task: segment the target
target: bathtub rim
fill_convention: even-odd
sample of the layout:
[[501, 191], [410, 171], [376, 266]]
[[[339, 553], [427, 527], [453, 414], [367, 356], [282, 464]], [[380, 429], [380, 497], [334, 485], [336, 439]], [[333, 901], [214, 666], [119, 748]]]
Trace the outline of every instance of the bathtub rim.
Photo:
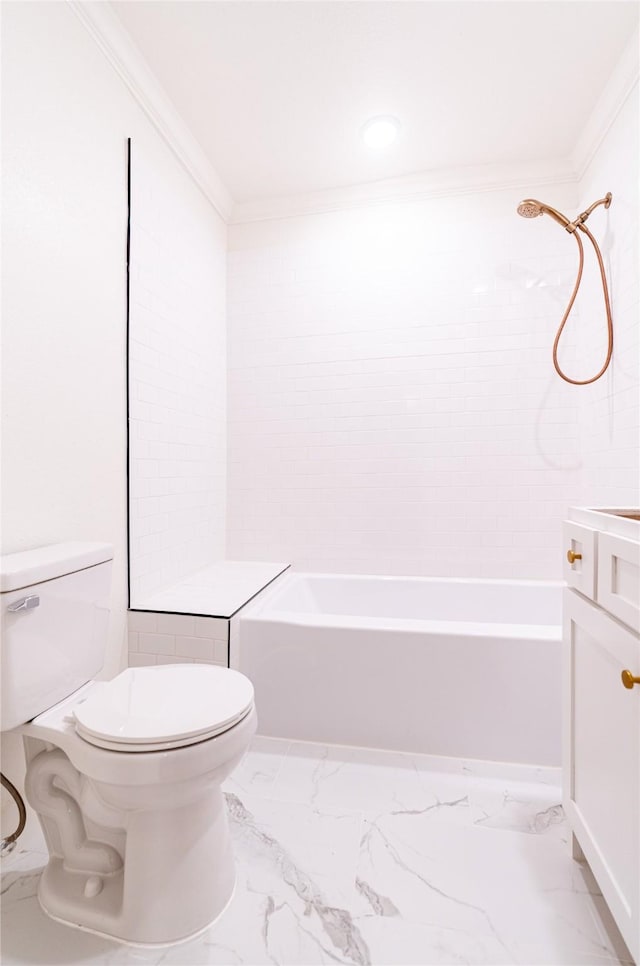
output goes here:
[[365, 615], [348, 615], [331, 612], [315, 613], [289, 610], [276, 607], [278, 594], [306, 578], [337, 579], [355, 583], [373, 580], [388, 583], [401, 582], [475, 586], [500, 586], [518, 588], [533, 587], [562, 590], [567, 586], [564, 580], [513, 579], [507, 578], [475, 578], [362, 574], [346, 574], [329, 572], [297, 571], [292, 567], [277, 578], [274, 583], [239, 613], [240, 620], [249, 622], [284, 623], [305, 628], [313, 627], [336, 630], [341, 629], [390, 630], [451, 636], [491, 637], [562, 641], [562, 619], [553, 624], [535, 623], [430, 620], [414, 618], [369, 617]]

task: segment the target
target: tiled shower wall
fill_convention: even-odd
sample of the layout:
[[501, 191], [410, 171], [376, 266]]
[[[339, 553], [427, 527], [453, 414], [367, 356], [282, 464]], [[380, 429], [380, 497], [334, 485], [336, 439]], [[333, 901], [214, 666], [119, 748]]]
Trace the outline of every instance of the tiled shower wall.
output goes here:
[[[514, 211], [524, 191], [503, 190], [458, 197], [391, 204], [230, 227], [228, 285], [229, 341], [229, 451], [228, 552], [232, 558], [290, 560], [297, 567], [321, 570], [396, 574], [560, 578], [560, 524], [568, 504], [576, 501], [581, 465], [578, 449], [579, 395], [553, 373], [550, 347], [574, 278], [575, 254], [568, 238], [551, 219], [523, 220]], [[562, 209], [576, 210], [575, 185], [530, 188], [531, 193]], [[571, 364], [570, 335], [562, 358]]]
[[[581, 181], [579, 206], [582, 210], [609, 191], [613, 194], [612, 206], [606, 214], [600, 207], [591, 217], [588, 225], [601, 245], [610, 282], [615, 335], [613, 364], [602, 379], [582, 390], [580, 449], [583, 461], [582, 502], [593, 505], [638, 506], [640, 498], [640, 462], [638, 449], [640, 442], [640, 320], [638, 227], [640, 218], [638, 164], [639, 153], [638, 132], [639, 111], [637, 83]], [[606, 350], [605, 314], [596, 262], [589, 243], [585, 241], [585, 291], [581, 320], [581, 345], [587, 350], [580, 369], [589, 376], [600, 369]]]
[[206, 617], [181, 614], [138, 612], [131, 611], [128, 615], [128, 663], [130, 667], [180, 663], [199, 663], [214, 664], [226, 667], [237, 662], [239, 651], [239, 626], [240, 612], [230, 618]]
[[[542, 186], [377, 206], [234, 226], [229, 229], [228, 305], [229, 335], [228, 557], [239, 559], [286, 559], [303, 568], [362, 572], [539, 577], [560, 577], [559, 526], [569, 503], [621, 504], [638, 502], [638, 474], [637, 103], [637, 90], [618, 116], [579, 186]], [[133, 250], [135, 303], [132, 307], [132, 600], [224, 555], [225, 452], [224, 229], [215, 219], [185, 221], [184, 210], [167, 213], [160, 186], [146, 171], [140, 187], [140, 246]], [[576, 252], [571, 240], [548, 218], [524, 222], [514, 210], [523, 193], [538, 196], [568, 212], [576, 212], [608, 190], [615, 194], [612, 209], [595, 213], [590, 224], [602, 244], [611, 284], [617, 346], [611, 371], [593, 387], [573, 387], [561, 382], [551, 367], [551, 346], [575, 276]], [[604, 319], [596, 265], [588, 248], [584, 288], [563, 340], [561, 358], [566, 370], [585, 376], [599, 367], [604, 351]], [[181, 238], [178, 272], [171, 259]]]
[[130, 452], [131, 605], [136, 607], [144, 596], [225, 555], [226, 447], [226, 226], [194, 185], [187, 179], [179, 192], [157, 157], [150, 163], [135, 138], [132, 145], [130, 360], [129, 404]]
[[224, 666], [228, 665], [229, 629], [229, 620], [224, 618], [198, 617], [189, 615], [141, 612], [130, 612], [128, 616], [129, 666], [141, 666], [177, 663], [210, 663]]

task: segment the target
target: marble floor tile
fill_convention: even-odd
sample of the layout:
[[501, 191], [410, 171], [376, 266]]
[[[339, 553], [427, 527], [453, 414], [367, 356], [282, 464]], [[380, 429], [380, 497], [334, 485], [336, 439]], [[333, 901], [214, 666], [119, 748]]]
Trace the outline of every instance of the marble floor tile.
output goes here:
[[290, 897], [290, 889], [303, 900], [312, 892], [318, 880], [329, 883], [334, 890], [353, 888], [359, 856], [364, 817], [359, 812], [328, 808], [320, 809], [303, 804], [260, 800], [246, 796], [242, 799], [233, 793], [226, 793], [238, 869], [242, 871], [250, 888], [270, 894], [282, 887], [284, 897]]
[[483, 966], [514, 966], [514, 958], [496, 938], [486, 936], [396, 919], [370, 917], [364, 921], [358, 921], [370, 949], [375, 950], [375, 963], [384, 966], [444, 966], [450, 964], [471, 963]]
[[238, 881], [232, 901], [220, 920], [201, 937], [163, 949], [138, 949], [103, 940], [52, 921], [41, 911], [36, 896], [38, 877], [47, 858], [43, 840], [31, 829], [28, 849], [17, 849], [2, 861], [2, 961], [5, 966], [99, 966], [199, 966], [310, 966], [339, 963], [361, 966], [449, 964], [512, 964], [516, 966], [613, 966], [631, 961], [589, 869], [570, 859], [567, 828], [551, 773], [544, 772], [542, 781], [522, 781], [532, 773], [510, 771], [495, 779], [475, 767], [446, 763], [444, 768], [420, 756], [256, 738], [246, 757], [225, 785]]
[[413, 753], [412, 757], [417, 770], [431, 775], [442, 774], [456, 775], [470, 779], [487, 779], [521, 783], [533, 783], [537, 786], [551, 785], [557, 787], [561, 781], [561, 767], [535, 766], [515, 763], [483, 761]]
[[270, 793], [275, 799], [305, 802], [321, 807], [338, 806], [363, 810], [426, 806], [435, 800], [420, 778], [413, 757], [407, 754], [337, 746], [314, 745], [310, 743], [292, 742], [285, 761]]
[[250, 749], [233, 773], [229, 780], [228, 787], [232, 786], [244, 793], [252, 791], [267, 794], [275, 781], [285, 761], [290, 743], [283, 740], [259, 736], [255, 736], [251, 742]]
[[513, 962], [518, 962], [518, 945], [524, 943], [573, 948], [576, 954], [607, 958], [614, 952], [593, 916], [601, 899], [597, 886], [558, 842], [525, 834], [505, 835], [503, 831], [433, 824], [422, 815], [403, 814], [366, 819], [358, 876], [377, 892], [384, 892], [405, 920], [496, 939]]
[[[48, 856], [46, 845], [42, 832], [38, 829], [38, 835], [31, 838], [35, 840], [32, 847], [26, 848], [21, 848], [17, 843], [15, 849], [2, 857], [2, 874], [18, 869], [27, 869], [39, 867], [46, 863]], [[34, 824], [38, 821], [34, 817]]]
[[430, 819], [439, 823], [476, 826], [550, 837], [566, 843], [568, 839], [568, 832], [561, 805], [562, 792], [559, 787], [511, 780], [468, 777], [435, 773], [419, 772], [420, 778], [428, 794], [436, 799], [436, 807], [426, 812]]

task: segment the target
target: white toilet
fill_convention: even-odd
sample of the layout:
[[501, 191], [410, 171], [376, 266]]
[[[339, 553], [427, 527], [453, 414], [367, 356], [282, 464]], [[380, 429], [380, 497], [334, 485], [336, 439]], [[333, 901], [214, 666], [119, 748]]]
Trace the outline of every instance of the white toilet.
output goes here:
[[27, 761], [26, 794], [42, 825], [50, 856], [37, 893], [43, 909], [56, 920], [123, 942], [144, 945], [162, 945], [188, 939], [206, 928], [223, 912], [234, 891], [235, 873], [221, 784], [241, 759], [257, 726], [251, 681], [236, 671], [207, 665], [187, 664], [127, 669], [107, 683], [92, 680], [103, 666], [107, 632], [112, 550], [104, 544], [66, 543], [2, 557], [0, 573], [3, 633], [1, 730], [15, 729], [23, 735]]

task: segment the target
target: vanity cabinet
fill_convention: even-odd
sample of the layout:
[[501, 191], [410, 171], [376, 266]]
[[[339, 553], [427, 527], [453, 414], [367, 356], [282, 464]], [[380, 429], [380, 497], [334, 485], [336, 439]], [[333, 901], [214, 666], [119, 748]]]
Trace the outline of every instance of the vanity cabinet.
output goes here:
[[[567, 584], [564, 594], [563, 643], [564, 703], [564, 807], [572, 832], [574, 858], [586, 858], [633, 957], [640, 963], [640, 516], [634, 511], [573, 510], [564, 528]], [[621, 672], [627, 671], [626, 687]]]

